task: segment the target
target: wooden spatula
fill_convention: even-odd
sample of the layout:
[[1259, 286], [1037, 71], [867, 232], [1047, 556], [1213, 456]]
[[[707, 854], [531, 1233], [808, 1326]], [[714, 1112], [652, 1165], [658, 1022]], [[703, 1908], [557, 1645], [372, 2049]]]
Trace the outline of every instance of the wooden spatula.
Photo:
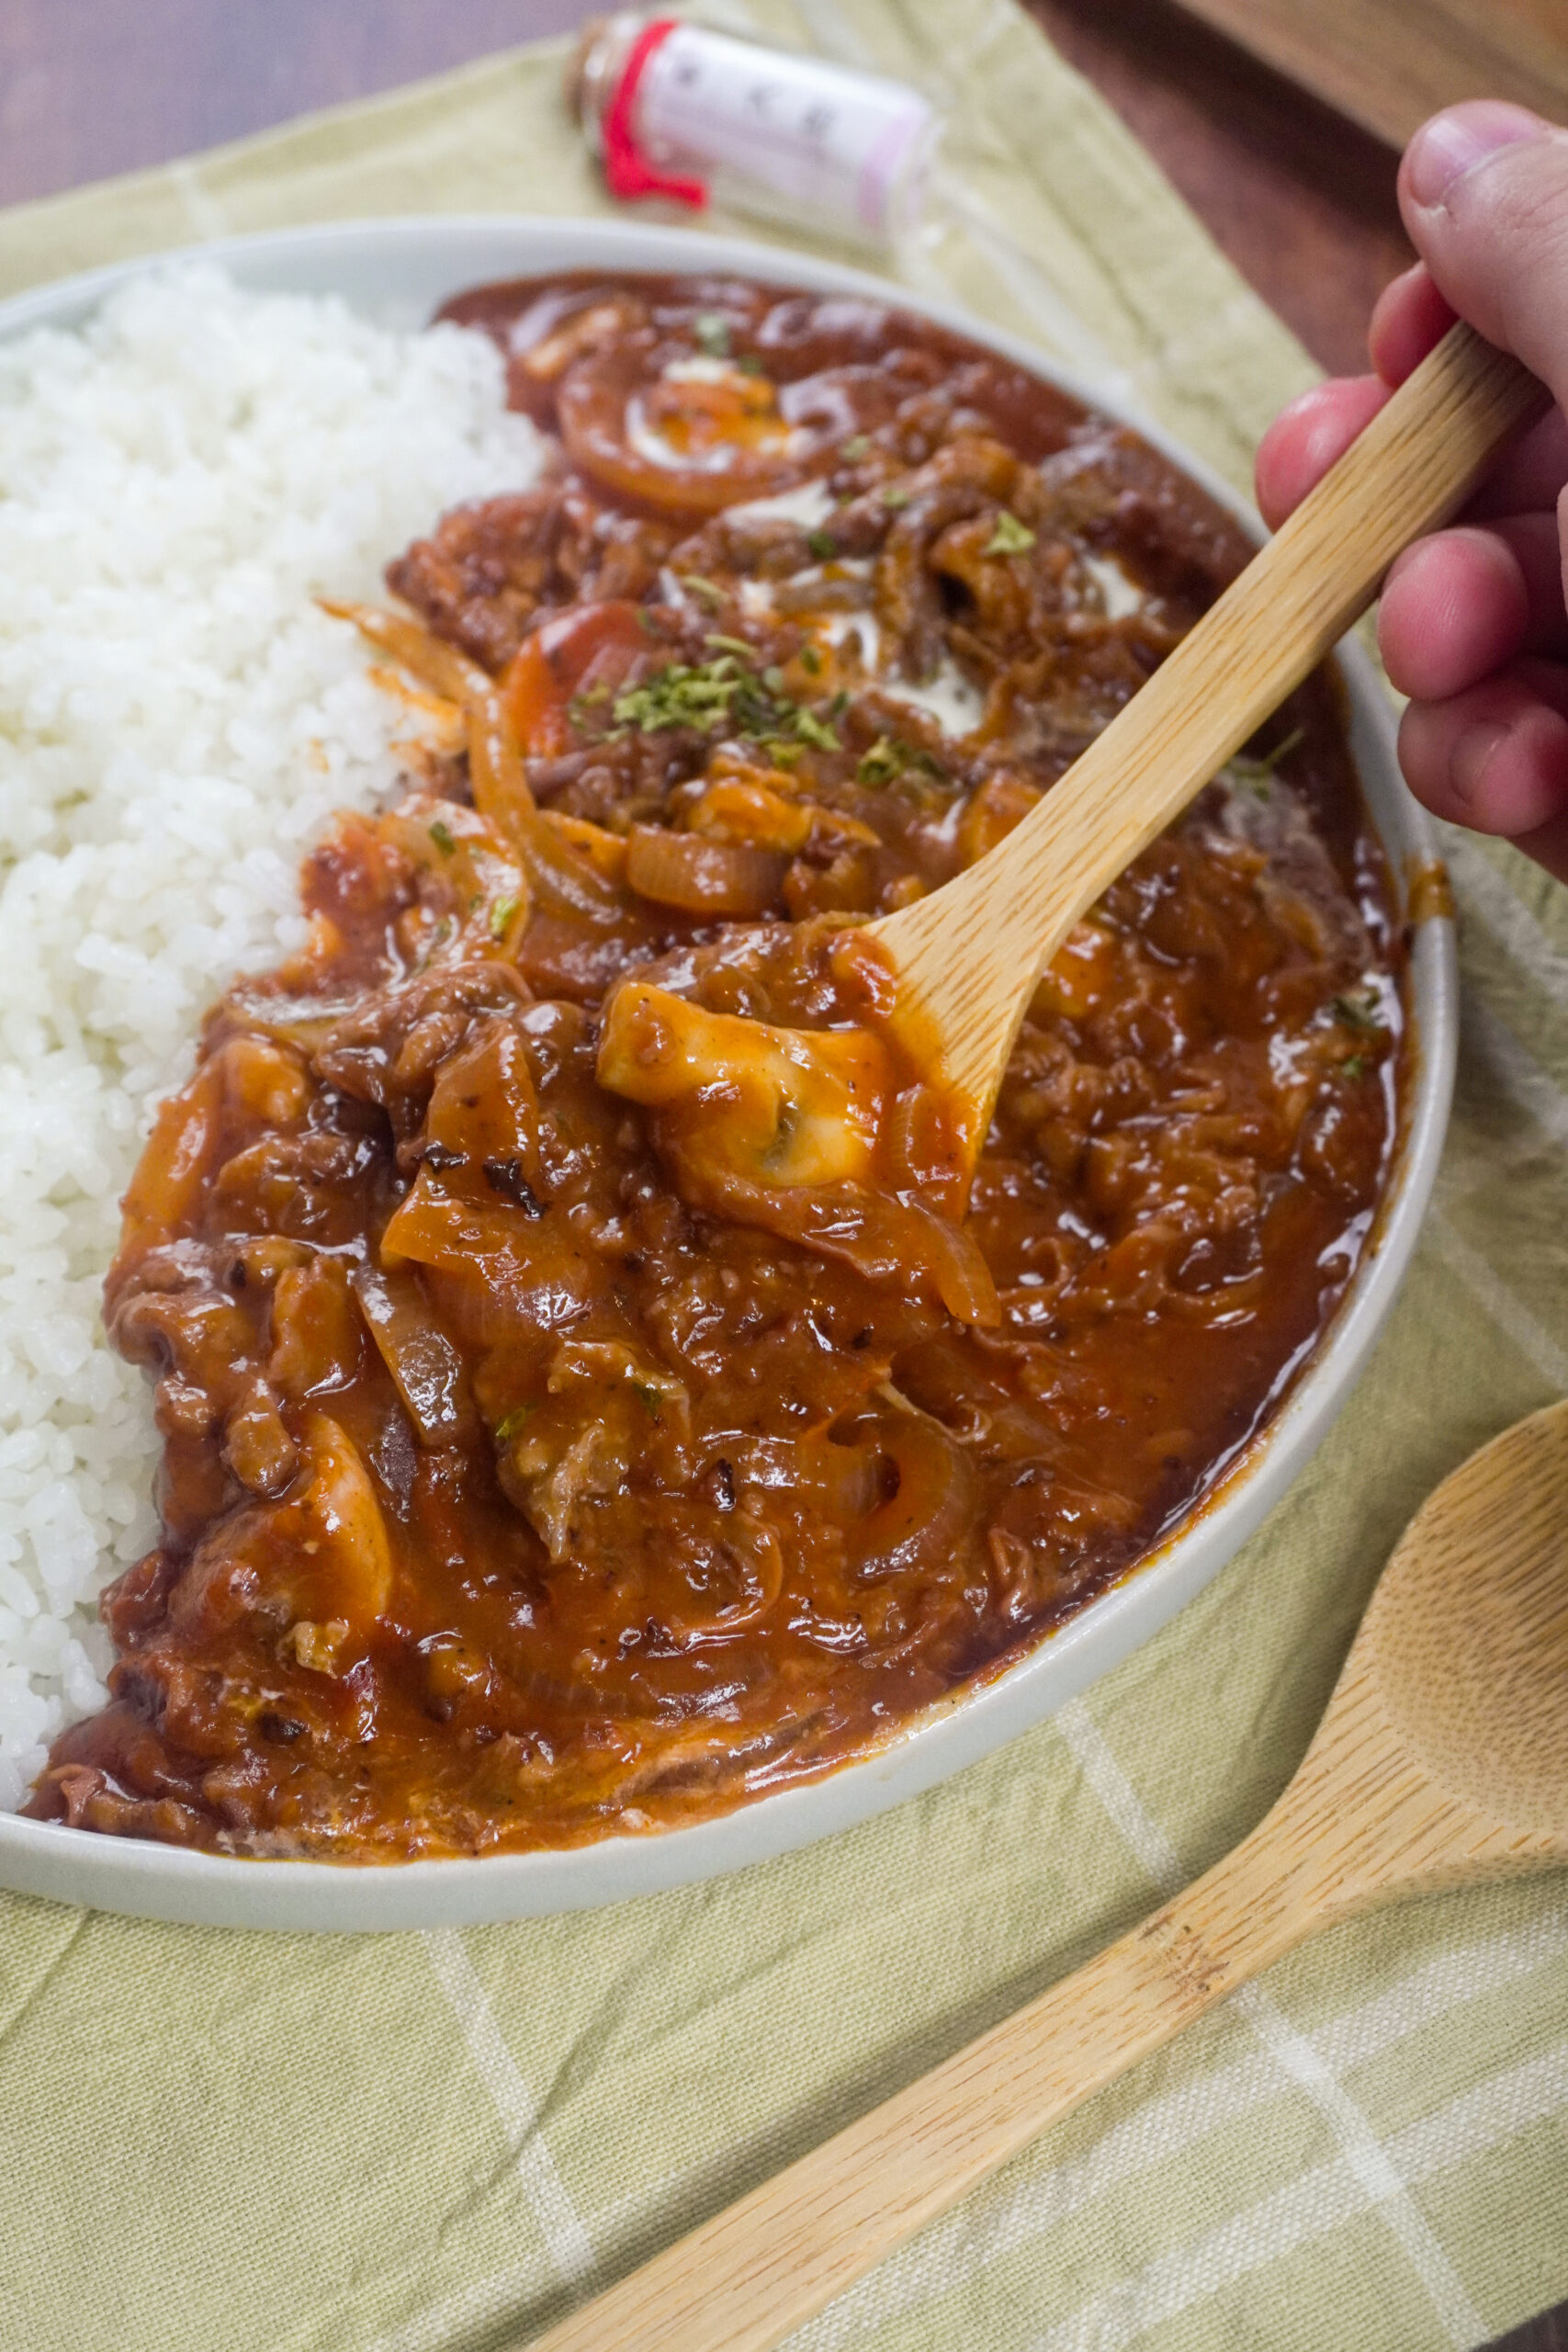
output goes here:
[[1456, 323], [1308, 498], [1026, 820], [976, 865], [934, 894], [865, 928], [897, 975], [897, 1026], [918, 1064], [947, 1090], [973, 1170], [1012, 1043], [1039, 975], [1081, 915], [1135, 856], [1176, 817], [1326, 652], [1375, 594], [1390, 561], [1414, 539], [1457, 512], [1503, 444], [1550, 405], [1550, 394], [1519, 363]]
[[1380, 1582], [1313, 1746], [1276, 1807], [1232, 1854], [1087, 1966], [588, 2305], [540, 2340], [536, 2352], [765, 2352], [1039, 2132], [1318, 1928], [1377, 1903], [1495, 1874], [1568, 1862], [1568, 1404], [1559, 1404], [1514, 1427], [1452, 1474], [1409, 1524]]

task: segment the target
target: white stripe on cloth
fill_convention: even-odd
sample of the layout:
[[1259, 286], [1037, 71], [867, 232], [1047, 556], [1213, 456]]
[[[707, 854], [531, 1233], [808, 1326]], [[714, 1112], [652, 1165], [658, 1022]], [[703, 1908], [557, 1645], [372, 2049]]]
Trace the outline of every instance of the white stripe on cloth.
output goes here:
[[[1350, 2171], [1406, 2255], [1451, 2342], [1460, 2348], [1481, 2341], [1486, 2332], [1445, 2251], [1414, 2201], [1363, 2112], [1343, 2088], [1319, 2049], [1295, 2028], [1262, 1985], [1253, 1982], [1232, 1996], [1235, 2007], [1283, 2072], [1311, 2098], [1339, 2142]], [[1059, 1711], [1055, 1721], [1101, 1805], [1157, 1891], [1167, 1898], [1179, 1893], [1188, 1878], [1165, 1832], [1148, 1814], [1080, 1697]]]
[[[790, 2352], [829, 2352], [949, 2292], [1111, 2191], [1280, 2094], [1281, 2074], [1271, 2056], [1260, 2051], [1143, 2103], [1081, 2155], [1022, 2182], [976, 2212], [962, 2211], [932, 2225], [789, 2339]], [[1337, 2074], [1365, 2064], [1471, 2001], [1497, 1994], [1568, 1955], [1568, 1904], [1520, 1927], [1436, 1955], [1363, 2004], [1324, 2022], [1310, 2038], [1322, 2061]], [[516, 2319], [519, 2306], [540, 2292], [538, 2263], [521, 2261], [444, 2298], [375, 2343], [370, 2352], [443, 2352], [454, 2338]], [[693, 2171], [711, 2169], [711, 2154], [697, 2166], [681, 2168], [595, 2211], [595, 2229], [604, 2241], [627, 2219], [645, 2221], [654, 2201], [676, 2196]]]
[[532, 2096], [512, 2056], [459, 1932], [446, 1929], [425, 1931], [421, 1937], [437, 1980], [455, 2014], [481, 2079], [494, 2105], [514, 2157], [519, 2181], [539, 2223], [549, 2256], [563, 2285], [583, 2289], [594, 2281], [597, 2266], [593, 2245], [556, 2166], [539, 2127]]
[[194, 164], [182, 158], [167, 166], [168, 175], [176, 189], [196, 238], [203, 243], [215, 241], [229, 234], [229, 223], [220, 205], [202, 182]]
[[1568, 1354], [1494, 1271], [1483, 1255], [1461, 1237], [1446, 1215], [1435, 1205], [1428, 1210], [1426, 1230], [1444, 1265], [1462, 1283], [1493, 1322], [1531, 1363], [1556, 1392], [1568, 1396]]
[[879, 70], [872, 49], [833, 0], [797, 0], [798, 10], [807, 30], [812, 44], [822, 55], [858, 71], [874, 73]]
[[[1568, 1098], [1540, 1066], [1476, 990], [1467, 986], [1462, 994], [1461, 1022], [1466, 1046], [1518, 1108], [1524, 1111], [1543, 1136], [1561, 1146], [1568, 1146]], [[1506, 1155], [1504, 1166], [1534, 1147], [1532, 1142]]]
[[[1094, 376], [1109, 396], [1132, 399], [1134, 377], [1116, 363], [1107, 346], [1056, 290], [1030, 254], [1016, 241], [982, 193], [964, 178], [942, 179], [942, 205], [1021, 310], [1060, 359]], [[952, 296], [952, 288], [938, 270], [919, 273], [929, 278], [931, 289]], [[916, 247], [911, 258], [919, 262], [921, 248]]]
[[[1257, 2270], [1371, 2211], [1374, 2199], [1347, 2157], [1340, 2156], [1301, 2177], [1197, 2240], [1155, 2260], [1032, 2341], [1029, 2352], [1121, 2352], [1137, 2338]], [[1502, 2072], [1391, 2138], [1385, 2154], [1406, 2188], [1416, 2187], [1442, 2171], [1472, 2160], [1536, 2122], [1568, 2109], [1568, 2041], [1534, 2059]], [[1471, 2345], [1482, 2341], [1488, 2331], [1478, 2322]]]
[[[1259, 2050], [1143, 2103], [1082, 2154], [1018, 2184], [976, 2211], [962, 2211], [931, 2227], [789, 2339], [789, 2352], [833, 2352], [874, 2328], [953, 2291], [1030, 2242], [1060, 2226], [1094, 2201], [1281, 2094], [1282, 2077], [1273, 2055]], [[1361, 2006], [1325, 2022], [1309, 2039], [1318, 2060], [1334, 2074], [1368, 2064], [1411, 2034], [1440, 2020], [1463, 2003], [1497, 1993], [1568, 1954], [1568, 1905], [1520, 1928], [1436, 1956]]]
[[1444, 854], [1465, 911], [1474, 914], [1512, 958], [1560, 1008], [1568, 1013], [1568, 959], [1468, 833], [1446, 825], [1441, 828]]
[[515, 2317], [519, 2305], [538, 2293], [540, 2285], [537, 2264], [521, 2263], [490, 2275], [419, 2312], [371, 2344], [367, 2352], [449, 2352], [454, 2343], [489, 2331]]

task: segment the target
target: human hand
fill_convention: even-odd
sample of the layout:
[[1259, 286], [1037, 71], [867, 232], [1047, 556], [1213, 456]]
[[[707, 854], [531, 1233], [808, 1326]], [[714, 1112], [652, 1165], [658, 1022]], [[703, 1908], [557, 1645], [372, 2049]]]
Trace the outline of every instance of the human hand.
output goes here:
[[1288, 406], [1266, 434], [1257, 462], [1258, 501], [1267, 521], [1277, 527], [1459, 315], [1493, 343], [1515, 354], [1551, 389], [1557, 405], [1496, 466], [1456, 525], [1416, 542], [1390, 568], [1379, 614], [1379, 643], [1391, 681], [1411, 699], [1401, 722], [1398, 754], [1411, 789], [1436, 815], [1513, 840], [1554, 875], [1568, 881], [1568, 132], [1516, 106], [1481, 100], [1449, 108], [1425, 124], [1407, 147], [1399, 174], [1400, 209], [1421, 261], [1384, 289], [1368, 332], [1373, 375], [1324, 383]]

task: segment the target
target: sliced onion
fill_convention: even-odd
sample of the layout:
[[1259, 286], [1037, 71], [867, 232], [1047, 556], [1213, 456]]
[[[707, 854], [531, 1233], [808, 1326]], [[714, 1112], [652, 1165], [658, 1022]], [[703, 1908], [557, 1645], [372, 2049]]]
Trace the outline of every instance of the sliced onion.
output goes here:
[[682, 1197], [695, 1206], [744, 1224], [755, 1225], [852, 1267], [871, 1280], [899, 1283], [912, 1295], [934, 1296], [958, 1322], [988, 1327], [1000, 1321], [999, 1302], [988, 1265], [967, 1227], [953, 1224], [920, 1202], [889, 1197], [852, 1182], [769, 1186], [750, 1181], [718, 1164], [711, 1154], [690, 1151], [672, 1123], [656, 1120], [655, 1134]]
[[118, 1266], [129, 1267], [145, 1250], [180, 1230], [194, 1213], [196, 1201], [215, 1170], [222, 1143], [225, 1071], [220, 1056], [204, 1062], [185, 1088], [164, 1102], [122, 1202], [123, 1223]]
[[322, 607], [335, 616], [352, 621], [368, 640], [389, 653], [417, 678], [464, 707], [475, 808], [516, 846], [540, 904], [549, 911], [607, 929], [626, 911], [622, 893], [539, 817], [527, 782], [508, 707], [489, 673], [412, 620], [369, 607], [321, 599]]
[[867, 1578], [916, 1574], [923, 1568], [946, 1572], [973, 1524], [978, 1498], [975, 1463], [939, 1421], [919, 1411], [894, 1414], [879, 1420], [863, 1441], [897, 1474], [895, 1491], [861, 1521], [849, 1536], [855, 1572]]
[[480, 813], [504, 831], [514, 835], [518, 820], [535, 809], [536, 804], [526, 778], [521, 753], [506, 707], [493, 687], [469, 697], [465, 707], [466, 737], [474, 804]]
[[635, 826], [629, 834], [626, 877], [630, 888], [645, 899], [694, 914], [730, 917], [755, 917], [777, 910], [788, 859], [785, 854], [748, 844], [729, 843], [650, 826]]
[[626, 899], [618, 887], [541, 814], [535, 817], [519, 836], [519, 846], [539, 906], [547, 911], [607, 930], [622, 921], [628, 912]]
[[784, 1551], [777, 1532], [761, 1519], [743, 1510], [736, 1512], [725, 1527], [725, 1547], [739, 1572], [742, 1590], [736, 1600], [715, 1614], [707, 1629], [714, 1634], [732, 1633], [760, 1621], [773, 1609], [782, 1592], [784, 1572]]
[[563, 834], [559, 825], [539, 812], [530, 791], [507, 709], [492, 687], [468, 703], [468, 736], [471, 783], [477, 809], [513, 843], [524, 865], [538, 904], [551, 913], [581, 920], [603, 929], [615, 925], [627, 910], [621, 889]]
[[721, 463], [662, 463], [637, 449], [628, 434], [627, 407], [651, 392], [659, 380], [647, 376], [637, 355], [614, 351], [586, 354], [570, 366], [558, 384], [557, 411], [562, 440], [573, 463], [615, 493], [665, 513], [709, 516], [735, 503], [776, 494], [803, 481], [830, 444], [820, 429], [798, 428], [788, 431], [775, 448], [750, 447], [739, 440], [723, 451]]
[[333, 617], [351, 622], [369, 642], [384, 651], [423, 684], [447, 700], [460, 704], [494, 689], [489, 673], [412, 618], [354, 603], [322, 597], [317, 600], [321, 609]]
[[431, 1313], [416, 1276], [405, 1272], [385, 1272], [367, 1266], [356, 1269], [350, 1279], [370, 1332], [423, 1445], [434, 1449], [457, 1443], [472, 1422], [460, 1356]]
[[707, 786], [689, 814], [690, 830], [711, 841], [794, 854], [804, 847], [820, 813], [813, 804], [788, 798], [759, 778], [722, 775]]

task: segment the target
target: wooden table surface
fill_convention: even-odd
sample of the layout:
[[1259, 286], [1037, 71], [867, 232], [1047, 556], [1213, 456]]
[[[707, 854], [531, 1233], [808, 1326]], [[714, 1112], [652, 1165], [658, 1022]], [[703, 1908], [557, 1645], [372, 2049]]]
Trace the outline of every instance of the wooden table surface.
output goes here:
[[[0, 203], [19, 201], [242, 136], [304, 111], [367, 95], [526, 40], [570, 29], [594, 11], [590, 0], [4, 0], [0, 7]], [[1365, 321], [1378, 288], [1411, 258], [1394, 206], [1394, 152], [1166, 0], [1028, 0], [1049, 37], [1123, 117], [1235, 264], [1328, 370], [1351, 371], [1362, 366]], [[1509, 2335], [1491, 2352], [1568, 2352], [1568, 2302]], [[1357, 0], [1371, 17], [1389, 0]]]
[[1182, 6], [1397, 147], [1429, 114], [1456, 100], [1483, 92], [1529, 106], [1556, 120], [1568, 115], [1568, 26], [1562, 0], [1179, 0]]

